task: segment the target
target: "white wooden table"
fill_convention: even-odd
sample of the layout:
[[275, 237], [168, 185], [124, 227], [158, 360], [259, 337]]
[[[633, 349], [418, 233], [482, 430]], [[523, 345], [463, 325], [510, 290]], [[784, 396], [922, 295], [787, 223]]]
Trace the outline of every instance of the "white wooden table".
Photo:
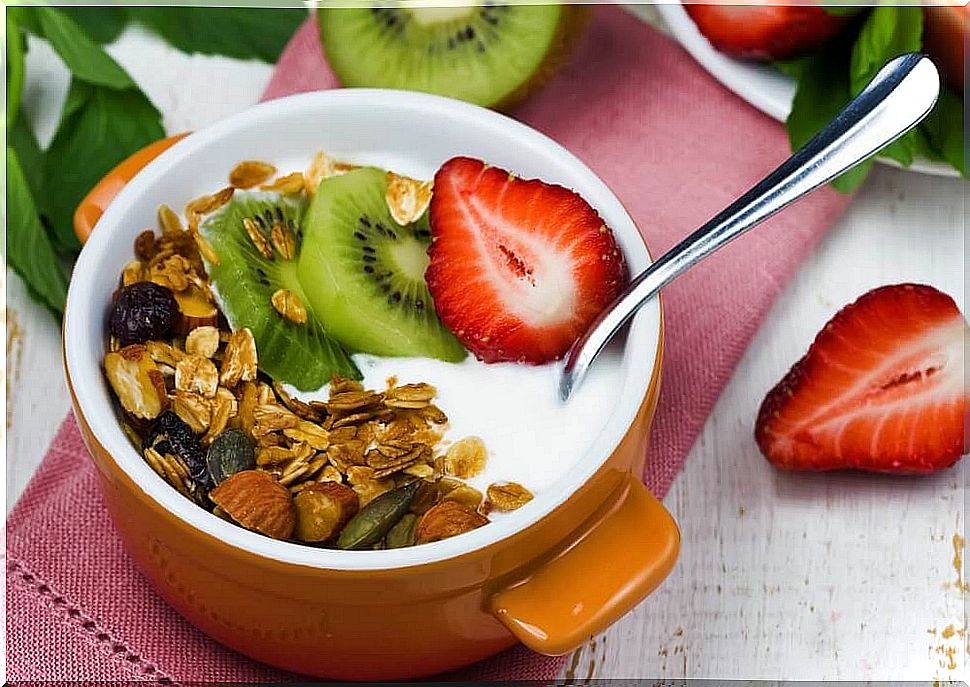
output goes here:
[[[861, 475], [786, 475], [771, 468], [761, 459], [752, 438], [753, 417], [765, 392], [805, 350], [817, 330], [840, 307], [873, 286], [904, 281], [928, 282], [950, 293], [965, 308], [964, 234], [966, 185], [957, 180], [921, 176], [880, 166], [842, 221], [836, 225], [775, 306], [723, 394], [665, 502], [683, 527], [683, 552], [674, 573], [649, 600], [570, 658], [563, 676], [581, 681], [596, 677], [846, 680], [964, 680], [968, 646], [962, 549], [954, 546], [965, 530], [965, 473], [961, 467], [924, 480]], [[27, 297], [21, 281], [7, 271], [7, 508], [11, 508], [35, 469], [69, 405], [60, 365], [59, 325]], [[271, 73], [267, 65], [177, 53], [139, 30], [129, 29], [110, 50], [162, 110], [168, 132], [196, 129], [255, 103]], [[49, 137], [68, 82], [54, 55], [34, 41], [28, 55], [27, 105], [33, 110], [42, 141]]]

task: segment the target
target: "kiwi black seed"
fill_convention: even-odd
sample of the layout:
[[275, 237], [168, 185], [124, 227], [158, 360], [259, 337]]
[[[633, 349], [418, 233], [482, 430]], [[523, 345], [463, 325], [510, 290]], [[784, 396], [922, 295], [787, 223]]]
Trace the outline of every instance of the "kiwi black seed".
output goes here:
[[[329, 382], [335, 373], [358, 380], [361, 375], [347, 352], [324, 328], [321, 321], [308, 302], [297, 276], [297, 263], [307, 204], [305, 200], [265, 192], [237, 192], [228, 204], [204, 221], [199, 231], [208, 240], [219, 259], [219, 264], [207, 263], [206, 266], [223, 312], [232, 329], [249, 328], [255, 337], [260, 368], [277, 381], [289, 383], [301, 390], [316, 390]], [[306, 322], [298, 323], [285, 318], [273, 307], [272, 296], [282, 288], [295, 295], [308, 312]], [[282, 255], [273, 240], [273, 227], [295, 236], [296, 251], [292, 256]]]
[[306, 232], [299, 264], [299, 276], [314, 311], [321, 313], [326, 330], [350, 349], [383, 356], [426, 356], [454, 362], [464, 359], [466, 351], [439, 319], [424, 279], [430, 235], [426, 213], [416, 222], [402, 227], [393, 219], [387, 205], [387, 173], [378, 168], [361, 168], [346, 174], [325, 179], [319, 186], [304, 223]]
[[587, 21], [590, 7], [582, 5], [533, 5], [486, 2], [481, 5], [454, 7], [388, 7], [318, 8], [317, 15], [322, 39], [329, 63], [346, 87], [380, 87], [423, 91], [461, 99], [484, 106], [508, 109], [548, 80], [565, 59]]

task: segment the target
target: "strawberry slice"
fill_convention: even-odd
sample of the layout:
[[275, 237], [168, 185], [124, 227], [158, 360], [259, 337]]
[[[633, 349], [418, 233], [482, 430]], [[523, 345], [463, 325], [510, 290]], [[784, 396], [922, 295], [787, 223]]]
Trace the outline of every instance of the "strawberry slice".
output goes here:
[[796, 470], [825, 470], [845, 468], [904, 474], [933, 472], [953, 465], [965, 451], [964, 416], [967, 406], [963, 359], [968, 327], [952, 298], [929, 286], [906, 284], [876, 288], [838, 312], [816, 338], [808, 352], [768, 394], [759, 411], [755, 433], [757, 443], [768, 460], [779, 467]]
[[515, 361], [539, 364], [560, 358], [595, 318], [620, 292], [627, 275], [624, 260], [611, 232], [593, 208], [574, 191], [537, 180], [518, 179], [506, 171], [469, 158], [459, 157], [447, 161], [436, 174], [430, 212], [432, 242], [428, 251], [430, 260], [425, 277], [440, 319], [470, 351], [485, 362]]
[[684, 7], [702, 33], [717, 50], [737, 57], [767, 61], [788, 59], [818, 47], [837, 34], [849, 22], [849, 18], [830, 14], [818, 6], [800, 6], [786, 5], [775, 0], [775, 3], [735, 5], [721, 4], [685, 4]]

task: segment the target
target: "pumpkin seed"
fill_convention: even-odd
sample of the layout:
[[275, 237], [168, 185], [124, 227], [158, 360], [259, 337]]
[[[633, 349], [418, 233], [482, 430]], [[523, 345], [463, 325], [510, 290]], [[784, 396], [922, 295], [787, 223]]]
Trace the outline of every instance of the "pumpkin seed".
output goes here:
[[379, 542], [401, 519], [406, 512], [420, 484], [418, 480], [377, 497], [371, 501], [354, 516], [343, 529], [337, 542], [337, 547], [346, 550], [356, 550], [368, 548]]
[[207, 456], [207, 468], [216, 486], [234, 473], [256, 468], [254, 446], [245, 433], [237, 429], [226, 429], [210, 445]]
[[406, 513], [391, 529], [386, 536], [386, 544], [387, 548], [400, 548], [410, 546], [414, 544], [414, 533], [416, 525], [418, 521], [418, 516], [413, 513]]

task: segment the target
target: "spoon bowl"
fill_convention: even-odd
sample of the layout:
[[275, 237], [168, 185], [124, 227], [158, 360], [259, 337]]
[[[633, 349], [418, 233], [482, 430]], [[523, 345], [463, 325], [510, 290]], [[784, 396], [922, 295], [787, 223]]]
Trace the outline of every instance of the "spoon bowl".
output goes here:
[[870, 157], [899, 138], [918, 124], [932, 111], [940, 92], [940, 74], [930, 59], [917, 53], [908, 53], [895, 58], [880, 70], [866, 88], [843, 109], [813, 138], [781, 165], [732, 204], [655, 261], [650, 267], [633, 279], [627, 288], [571, 347], [559, 369], [558, 391], [561, 401], [566, 402], [581, 382], [593, 361], [622, 326], [666, 285], [711, 254], [804, 196]]

